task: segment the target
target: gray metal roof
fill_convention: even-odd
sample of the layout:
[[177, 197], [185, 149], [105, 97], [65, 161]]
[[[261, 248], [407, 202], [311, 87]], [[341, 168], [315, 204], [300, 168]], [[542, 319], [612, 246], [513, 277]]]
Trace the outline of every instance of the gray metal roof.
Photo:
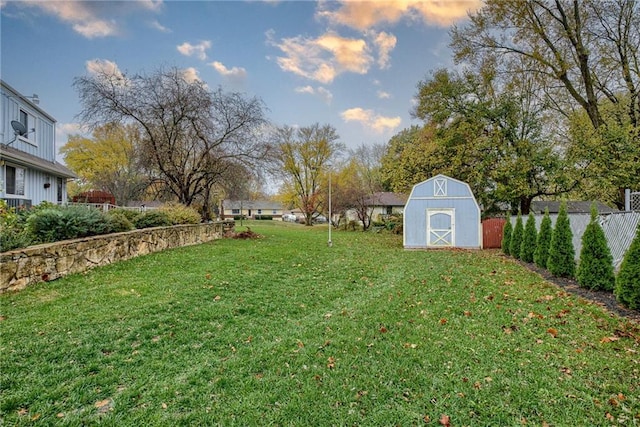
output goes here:
[[283, 206], [281, 203], [267, 200], [233, 200], [225, 199], [223, 202], [224, 209], [240, 209], [242, 203], [242, 209], [254, 209], [277, 210], [283, 210]]

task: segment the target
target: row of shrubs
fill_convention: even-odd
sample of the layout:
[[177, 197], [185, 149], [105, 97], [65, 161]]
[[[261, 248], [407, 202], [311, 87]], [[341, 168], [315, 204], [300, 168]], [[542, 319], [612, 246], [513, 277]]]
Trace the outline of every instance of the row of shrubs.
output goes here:
[[534, 215], [530, 213], [525, 225], [519, 213], [514, 227], [509, 220], [505, 224], [503, 231], [502, 250], [505, 254], [529, 263], [535, 263], [538, 267], [547, 269], [550, 273], [557, 277], [575, 278], [581, 287], [593, 290], [612, 291], [620, 303], [632, 309], [640, 309], [640, 223], [635, 237], [624, 258], [617, 276], [614, 275], [613, 260], [604, 232], [597, 220], [597, 212], [595, 206], [591, 209], [591, 220], [582, 237], [582, 247], [578, 262], [576, 266], [571, 227], [565, 204], [562, 203], [554, 229], [547, 209], [542, 220], [539, 233], [536, 228]]
[[46, 202], [40, 204], [30, 209], [21, 209], [9, 208], [4, 200], [0, 200], [0, 251], [6, 251], [19, 248], [23, 248], [34, 244], [49, 243], [64, 240], [152, 227], [182, 224], [196, 224], [201, 222], [201, 217], [195, 209], [178, 204], [168, 204], [158, 210], [150, 210], [142, 212], [117, 208], [106, 213], [99, 209], [87, 206], [61, 206]]

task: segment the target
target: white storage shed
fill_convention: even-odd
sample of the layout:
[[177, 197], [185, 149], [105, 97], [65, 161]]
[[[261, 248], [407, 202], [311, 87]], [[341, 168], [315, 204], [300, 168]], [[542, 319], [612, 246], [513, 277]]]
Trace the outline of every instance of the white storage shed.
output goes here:
[[414, 186], [404, 209], [404, 227], [403, 244], [406, 249], [452, 247], [461, 248], [480, 249], [482, 245], [481, 215], [479, 206], [468, 184], [453, 178], [443, 175], [437, 175]]

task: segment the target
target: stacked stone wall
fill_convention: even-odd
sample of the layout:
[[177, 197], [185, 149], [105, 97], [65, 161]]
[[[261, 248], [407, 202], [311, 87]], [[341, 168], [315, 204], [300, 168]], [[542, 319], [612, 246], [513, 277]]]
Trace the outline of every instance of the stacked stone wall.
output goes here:
[[83, 272], [92, 268], [171, 248], [198, 244], [222, 238], [225, 232], [233, 228], [233, 222], [217, 222], [213, 223], [152, 228], [45, 244], [6, 252], [0, 254], [0, 292], [21, 290], [34, 283], [49, 281], [71, 274]]

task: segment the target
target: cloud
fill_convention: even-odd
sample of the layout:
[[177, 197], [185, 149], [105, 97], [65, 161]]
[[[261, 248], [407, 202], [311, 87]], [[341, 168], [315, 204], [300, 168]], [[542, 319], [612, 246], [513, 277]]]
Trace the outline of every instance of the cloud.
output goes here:
[[295, 92], [304, 94], [308, 94], [317, 96], [324, 100], [328, 104], [330, 104], [333, 98], [333, 94], [327, 89], [321, 86], [314, 88], [311, 86], [306, 86], [302, 87], [295, 88]]
[[[151, 0], [142, 0], [123, 2], [119, 2], [117, 8], [110, 2], [80, 0], [72, 1], [52, 1], [25, 0], [18, 2], [11, 2], [11, 5], [22, 9], [31, 8], [38, 9], [70, 25], [74, 31], [89, 39], [115, 36], [121, 33], [121, 24], [128, 16], [137, 13], [159, 12], [163, 5], [163, 1]], [[3, 3], [3, 7], [8, 3]]]
[[89, 73], [95, 75], [102, 75], [108, 77], [114, 77], [118, 80], [124, 80], [125, 78], [123, 74], [116, 63], [112, 61], [101, 59], [95, 59], [86, 61], [86, 68]]
[[198, 74], [198, 70], [192, 67], [190, 67], [180, 70], [183, 78], [186, 82], [191, 83], [196, 82], [201, 80]]
[[267, 43], [280, 49], [285, 55], [277, 58], [277, 62], [282, 70], [325, 84], [331, 83], [339, 74], [346, 72], [361, 74], [367, 74], [373, 60], [366, 40], [342, 37], [331, 31], [316, 38], [308, 38], [301, 36], [283, 39], [279, 41], [274, 40], [274, 32], [270, 30], [267, 34]]
[[401, 124], [401, 117], [387, 117], [375, 114], [374, 110], [367, 110], [357, 107], [343, 111], [341, 114], [342, 119], [346, 122], [360, 122], [364, 127], [373, 129], [377, 133], [383, 133], [388, 130], [392, 130], [396, 128]]
[[166, 27], [161, 24], [156, 20], [154, 20], [149, 22], [149, 26], [152, 28], [157, 30], [163, 33], [170, 33], [173, 31], [172, 30]]
[[177, 47], [177, 50], [182, 54], [186, 56], [195, 56], [201, 60], [206, 60], [207, 56], [206, 52], [211, 46], [211, 41], [205, 40], [197, 44], [192, 45], [191, 43], [185, 42]]
[[395, 47], [397, 42], [397, 38], [392, 34], [381, 32], [373, 36], [373, 41], [375, 45], [378, 49], [378, 66], [382, 69], [389, 68], [390, 53]]
[[214, 61], [208, 65], [210, 65], [221, 75], [237, 83], [242, 81], [246, 78], [247, 74], [246, 70], [241, 67], [233, 67], [230, 69], [225, 66], [225, 65], [218, 61]]
[[387, 99], [391, 98], [391, 94], [387, 92], [382, 90], [378, 90], [377, 93], [378, 98], [381, 99]]
[[[482, 0], [414, 0], [392, 1], [354, 1], [343, 0], [336, 2], [321, 2], [316, 16], [327, 19], [332, 23], [339, 24], [361, 30], [365, 30], [381, 24], [394, 24], [404, 18], [412, 20], [421, 20], [428, 24], [432, 24], [446, 27], [459, 20], [466, 18], [467, 12], [476, 10], [482, 6]], [[337, 9], [333, 8], [337, 5]]]

